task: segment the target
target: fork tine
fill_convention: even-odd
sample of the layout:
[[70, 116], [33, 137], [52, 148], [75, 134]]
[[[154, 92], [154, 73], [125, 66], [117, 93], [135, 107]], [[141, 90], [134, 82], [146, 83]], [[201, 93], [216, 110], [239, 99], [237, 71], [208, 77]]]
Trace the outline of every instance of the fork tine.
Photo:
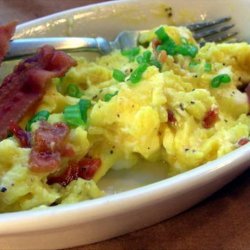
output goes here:
[[187, 25], [186, 27], [192, 31], [196, 31], [200, 29], [211, 27], [216, 25], [219, 24], [230, 21], [231, 19], [231, 17], [222, 17], [224, 18], [220, 18], [213, 21], [204, 21], [200, 22]]
[[196, 33], [194, 33], [194, 38], [198, 40], [198, 39], [202, 38], [206, 38], [206, 37], [214, 35], [228, 30], [232, 28], [233, 26], [234, 28], [234, 24], [230, 25], [229, 25], [221, 27], [216, 29], [212, 29], [198, 32]]
[[220, 33], [216, 36], [214, 36], [211, 38], [206, 39], [207, 42], [221, 42], [237, 35], [239, 33], [237, 32], [232, 32], [230, 33]]

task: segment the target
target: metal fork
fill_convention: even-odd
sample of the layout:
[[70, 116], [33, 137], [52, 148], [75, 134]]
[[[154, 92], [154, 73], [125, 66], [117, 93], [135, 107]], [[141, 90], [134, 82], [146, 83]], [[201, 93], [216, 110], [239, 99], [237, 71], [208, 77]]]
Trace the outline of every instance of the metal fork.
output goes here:
[[[102, 54], [107, 54], [116, 49], [120, 49], [122, 50], [132, 48], [138, 46], [138, 39], [140, 34], [146, 31], [124, 31], [119, 34], [114, 41], [109, 41], [101, 37], [94, 38], [72, 37], [54, 37], [32, 38], [28, 38], [12, 40], [10, 44], [10, 48], [5, 58], [5, 60], [15, 59], [33, 54], [35, 53], [37, 49], [46, 44], [54, 46], [56, 49], [65, 51], [70, 52], [89, 51], [93, 51], [98, 52]], [[225, 17], [210, 21], [204, 21], [190, 24], [185, 26], [193, 32], [194, 37], [201, 45], [208, 41], [221, 42], [229, 38], [236, 36], [238, 32], [227, 32], [235, 25], [224, 25], [231, 20], [231, 17]]]

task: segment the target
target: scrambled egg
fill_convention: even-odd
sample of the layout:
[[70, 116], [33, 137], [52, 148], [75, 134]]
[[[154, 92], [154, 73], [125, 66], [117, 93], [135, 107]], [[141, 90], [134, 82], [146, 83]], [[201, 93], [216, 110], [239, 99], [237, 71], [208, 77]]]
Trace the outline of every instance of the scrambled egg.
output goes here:
[[[37, 173], [30, 170], [29, 163], [30, 148], [21, 148], [14, 137], [10, 137], [0, 142], [0, 212], [16, 211], [67, 203], [71, 203], [99, 197], [105, 194], [98, 187], [98, 182], [111, 169], [131, 168], [143, 159], [153, 162], [163, 161], [169, 176], [183, 172], [215, 159], [237, 148], [241, 139], [248, 139], [250, 130], [249, 104], [247, 94], [239, 90], [241, 86], [250, 82], [250, 45], [245, 43], [231, 44], [220, 44], [208, 43], [197, 51], [195, 55], [187, 55], [180, 53], [165, 53], [154, 48], [157, 36], [154, 30], [143, 34], [140, 38], [141, 47], [133, 54], [116, 51], [109, 55], [100, 57], [94, 62], [89, 62], [83, 58], [76, 58], [78, 65], [70, 69], [66, 76], [52, 81], [36, 112], [43, 110], [50, 111], [48, 122], [52, 124], [58, 122], [65, 122], [64, 109], [68, 106], [77, 104], [80, 99], [91, 100], [91, 106], [87, 113], [87, 121], [82, 125], [70, 127], [69, 143], [75, 151], [74, 160], [76, 161], [87, 155], [92, 157], [101, 159], [102, 164], [95, 174], [93, 180], [85, 180], [81, 178], [74, 180], [64, 187], [59, 184], [47, 185], [47, 178], [50, 173]], [[167, 26], [163, 28], [176, 44], [187, 44], [198, 48], [190, 32], [182, 27], [173, 27]], [[79, 92], [78, 95], [67, 92], [70, 84]], [[146, 65], [142, 72], [134, 75], [140, 64]], [[221, 75], [225, 76], [217, 87], [215, 78]], [[39, 121], [31, 125], [33, 133], [39, 126]], [[21, 123], [24, 128], [30, 117], [24, 117]], [[115, 70], [122, 74], [118, 77], [113, 74]], [[138, 78], [133, 84], [132, 77]], [[203, 124], [211, 120], [213, 124]], [[148, 56], [147, 63], [143, 57]]]

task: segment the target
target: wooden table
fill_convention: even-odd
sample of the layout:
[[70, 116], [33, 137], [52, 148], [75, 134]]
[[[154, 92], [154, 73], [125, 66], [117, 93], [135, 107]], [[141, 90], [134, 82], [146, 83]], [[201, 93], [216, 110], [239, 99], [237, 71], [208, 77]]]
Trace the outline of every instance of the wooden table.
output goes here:
[[[250, 249], [250, 169], [224, 188], [206, 200], [197, 205], [191, 209], [175, 217], [148, 228], [135, 232], [113, 239], [91, 245], [74, 248], [74, 250], [92, 250], [115, 249], [120, 250], [124, 249], [133, 250], [139, 250], [154, 249], [158, 250], [165, 249], [207, 249], [211, 250], [216, 249]], [[104, 1], [78, 0], [18, 0], [0, 0], [0, 22], [6, 22], [15, 18], [22, 22], [66, 9]]]

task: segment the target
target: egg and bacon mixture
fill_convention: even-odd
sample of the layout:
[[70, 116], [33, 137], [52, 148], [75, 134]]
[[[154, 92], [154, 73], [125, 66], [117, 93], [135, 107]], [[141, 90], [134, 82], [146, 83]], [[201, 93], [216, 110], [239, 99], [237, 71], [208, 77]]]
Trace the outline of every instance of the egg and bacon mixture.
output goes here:
[[18, 123], [10, 125], [8, 137], [0, 141], [0, 212], [25, 210], [40, 207], [77, 202], [102, 196], [104, 192], [98, 188], [98, 182], [111, 169], [131, 168], [143, 160], [154, 162], [163, 161], [169, 176], [183, 172], [215, 159], [249, 142], [250, 121], [249, 112], [250, 52], [250, 45], [246, 43], [222, 44], [207, 43], [202, 49], [195, 41], [190, 31], [183, 27], [161, 26], [140, 36], [140, 46], [129, 50], [117, 51], [90, 62], [81, 57], [75, 58], [77, 64], [71, 67], [63, 77], [53, 78], [47, 86], [45, 94], [33, 111], [26, 114]]

